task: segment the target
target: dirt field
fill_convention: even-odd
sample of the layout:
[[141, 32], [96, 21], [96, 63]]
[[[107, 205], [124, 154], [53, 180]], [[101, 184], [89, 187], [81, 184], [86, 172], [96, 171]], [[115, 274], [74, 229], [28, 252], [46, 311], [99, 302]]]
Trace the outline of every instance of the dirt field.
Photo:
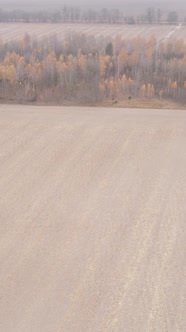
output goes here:
[[101, 36], [115, 36], [119, 34], [126, 38], [133, 38], [139, 36], [145, 38], [149, 38], [154, 35], [158, 40], [164, 40], [170, 38], [181, 38], [186, 40], [186, 26], [180, 26], [179, 29], [175, 29], [175, 26], [169, 26], [147, 25], [136, 25], [132, 26], [126, 25], [118, 25], [96, 24], [52, 24], [46, 23], [40, 24], [30, 23], [26, 24], [22, 23], [0, 23], [0, 38], [3, 40], [8, 40], [15, 39], [23, 37], [25, 33], [39, 37], [50, 36], [48, 35], [57, 34], [57, 36], [62, 38], [70, 33], [74, 32], [85, 33], [96, 37]]
[[96, 332], [100, 331], [119, 332], [179, 332], [186, 331], [185, 301], [186, 289], [186, 267], [185, 263], [186, 245], [185, 231], [186, 209], [186, 112], [182, 111], [118, 109], [6, 106], [0, 105], [0, 285], [0, 331], [5, 332]]

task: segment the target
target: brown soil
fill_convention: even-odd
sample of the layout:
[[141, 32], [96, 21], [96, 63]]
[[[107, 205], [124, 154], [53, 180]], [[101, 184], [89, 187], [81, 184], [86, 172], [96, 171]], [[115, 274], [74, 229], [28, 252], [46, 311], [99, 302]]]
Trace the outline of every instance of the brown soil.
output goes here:
[[185, 277], [186, 273], [185, 255], [186, 251], [185, 227], [186, 213], [185, 205], [186, 199], [186, 112], [175, 110], [128, 109], [44, 107], [1, 105], [0, 110], [0, 293], [0, 332], [88, 332], [123, 332], [165, 332], [186, 331], [185, 301], [186, 291]]

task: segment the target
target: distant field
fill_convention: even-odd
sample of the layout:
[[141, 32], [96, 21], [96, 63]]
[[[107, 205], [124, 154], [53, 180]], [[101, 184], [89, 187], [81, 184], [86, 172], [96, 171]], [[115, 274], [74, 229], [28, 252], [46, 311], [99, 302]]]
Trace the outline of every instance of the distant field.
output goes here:
[[186, 249], [186, 203], [186, 112], [177, 110], [110, 109], [104, 108], [10, 106], [0, 105], [0, 296], [0, 331], [5, 332], [123, 332], [181, 332], [186, 331], [185, 301], [186, 295], [185, 279], [186, 271], [185, 257]]
[[109, 36], [113, 37], [119, 34], [126, 38], [132, 38], [140, 36], [140, 37], [147, 38], [154, 36], [159, 40], [169, 38], [182, 38], [186, 41], [186, 26], [182, 26], [178, 29], [172, 34], [175, 29], [175, 26], [169, 26], [147, 25], [136, 25], [132, 26], [126, 25], [86, 24], [66, 24], [62, 23], [57, 24], [43, 23], [37, 24], [33, 23], [0, 23], [0, 39], [6, 41], [23, 37], [25, 33], [39, 37], [50, 36], [48, 35], [57, 34], [60, 39], [72, 32], [86, 33], [87, 34], [96, 36], [94, 37], [103, 36]]

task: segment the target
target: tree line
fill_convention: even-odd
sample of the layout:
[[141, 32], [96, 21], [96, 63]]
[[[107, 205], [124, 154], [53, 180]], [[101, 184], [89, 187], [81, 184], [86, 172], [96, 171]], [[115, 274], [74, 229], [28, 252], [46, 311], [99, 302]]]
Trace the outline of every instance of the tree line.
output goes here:
[[[90, 9], [83, 10], [76, 7], [64, 6], [58, 10], [50, 10], [52, 11], [44, 10], [36, 10], [32, 11], [18, 10], [6, 10], [0, 9], [0, 22], [61, 22], [77, 22], [98, 23], [119, 24], [123, 23], [130, 24], [141, 24], [139, 23], [158, 24], [162, 23], [171, 24], [175, 24], [180, 20], [178, 15], [176, 11], [170, 11], [166, 14], [162, 12], [160, 8], [149, 7], [145, 12], [140, 15], [130, 16], [132, 15], [127, 15], [127, 13], [119, 9], [113, 9], [104, 8], [100, 10]], [[186, 18], [181, 20], [186, 22]]]
[[49, 102], [62, 103], [66, 101], [84, 104], [111, 100], [116, 102], [125, 98], [149, 98], [170, 99], [181, 102], [186, 102], [186, 44], [184, 40], [169, 40], [159, 44], [153, 36], [148, 40], [138, 37], [129, 40], [123, 38], [119, 35], [114, 38], [89, 36], [72, 33], [63, 40], [59, 40], [56, 35], [38, 40], [36, 37], [32, 37], [26, 34], [23, 39], [0, 43], [0, 102], [10, 101], [15, 102]]

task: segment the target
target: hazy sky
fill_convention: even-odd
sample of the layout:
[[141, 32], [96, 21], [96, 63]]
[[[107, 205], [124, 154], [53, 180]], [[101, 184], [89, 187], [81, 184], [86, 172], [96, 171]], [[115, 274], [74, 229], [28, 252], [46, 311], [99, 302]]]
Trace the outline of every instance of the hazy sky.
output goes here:
[[83, 7], [81, 6], [86, 7], [85, 6], [90, 8], [97, 7], [101, 8], [106, 7], [114, 7], [125, 8], [125, 6], [127, 6], [131, 7], [136, 5], [138, 7], [142, 6], [144, 9], [144, 6], [147, 7], [153, 6], [158, 7], [156, 6], [164, 7], [166, 6], [168, 10], [170, 6], [176, 8], [180, 7], [181, 3], [183, 8], [186, 7], [186, 0], [0, 0], [0, 7], [13, 5], [16, 6], [21, 6], [21, 5], [26, 7], [28, 6], [32, 7], [34, 5], [39, 7], [43, 6], [44, 7], [49, 5], [51, 7], [57, 5], [61, 7], [63, 4], [76, 6]]
[[35, 0], [0, 0], [0, 5], [3, 4], [7, 3], [22, 4], [31, 4], [36, 1], [39, 5], [40, 2], [48, 4], [48, 3], [53, 4], [53, 3], [60, 4], [66, 3], [67, 5], [71, 4], [76, 5], [86, 5], [91, 7], [92, 6], [96, 5], [105, 6], [105, 5], [109, 6], [113, 6], [117, 7], [118, 6], [122, 6], [126, 4], [134, 3], [139, 4], [144, 4], [144, 3], [150, 6], [151, 5], [158, 3], [175, 3], [175, 7], [178, 3], [184, 3], [186, 0], [92, 0], [94, 1], [86, 0], [39, 0], [39, 2]]

